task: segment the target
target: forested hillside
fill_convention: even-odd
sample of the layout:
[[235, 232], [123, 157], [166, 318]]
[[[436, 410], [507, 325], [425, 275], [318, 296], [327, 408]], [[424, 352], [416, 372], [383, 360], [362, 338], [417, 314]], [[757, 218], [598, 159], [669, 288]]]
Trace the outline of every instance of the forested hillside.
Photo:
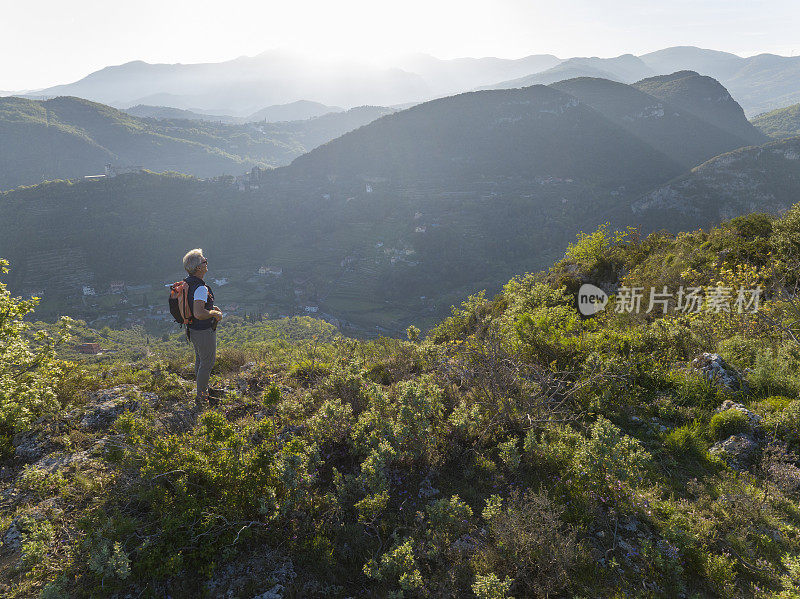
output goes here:
[[693, 71], [679, 71], [671, 74], [644, 79], [635, 83], [634, 87], [654, 97], [661, 99], [706, 121], [738, 137], [747, 145], [751, 145], [766, 142], [766, 137], [747, 120], [741, 106], [719, 82], [711, 77], [701, 75]]
[[[709, 231], [645, 235], [603, 227], [577, 239], [550, 270], [513, 277], [496, 297], [471, 296], [425, 336], [409, 327], [407, 340], [350, 340], [307, 318], [249, 323], [234, 319], [222, 322], [215, 383], [227, 391], [218, 406], [193, 403], [190, 352], [178, 332], [159, 340], [137, 332], [93, 331], [76, 322], [73, 340], [59, 343], [56, 325], [23, 325], [19, 319], [34, 306], [12, 299], [1, 285], [0, 401], [3, 466], [0, 482], [0, 583], [6, 597], [182, 597], [651, 597], [794, 598], [800, 591], [799, 489], [800, 351], [795, 293], [799, 260], [800, 204], [778, 219], [760, 213], [737, 218]], [[605, 308], [589, 319], [578, 314], [576, 290], [589, 282], [611, 295]], [[72, 343], [98, 342], [105, 353], [80, 359]]]
[[752, 123], [763, 132], [771, 137], [776, 138], [788, 137], [800, 135], [800, 104], [795, 104], [787, 107], [778, 109], [759, 115], [752, 119]]
[[271, 167], [288, 164], [293, 158], [321, 144], [393, 111], [378, 107], [363, 107], [304, 121], [273, 124], [229, 124], [200, 120], [139, 118], [107, 106], [72, 97], [59, 97], [45, 102], [9, 97], [0, 100], [0, 190], [62, 178], [80, 178], [87, 175], [104, 174], [106, 164], [121, 168], [139, 167], [158, 172], [174, 171], [201, 177], [240, 175], [254, 166]]
[[[760, 137], [756, 130], [745, 137], [731, 131], [734, 127], [723, 128], [659, 97], [642, 92], [636, 87], [602, 79], [578, 78], [552, 84], [551, 86], [581, 100], [617, 124], [661, 151], [686, 168], [690, 168], [714, 156], [749, 144]], [[682, 106], [689, 102], [679, 101]], [[739, 117], [744, 121], [742, 113]]]
[[758, 146], [742, 148], [714, 158], [696, 167], [688, 173], [645, 195], [632, 205], [633, 212], [648, 222], [669, 222], [677, 228], [690, 227], [697, 222], [719, 222], [724, 219], [758, 210], [783, 211], [796, 201], [800, 192], [800, 137], [792, 137]]

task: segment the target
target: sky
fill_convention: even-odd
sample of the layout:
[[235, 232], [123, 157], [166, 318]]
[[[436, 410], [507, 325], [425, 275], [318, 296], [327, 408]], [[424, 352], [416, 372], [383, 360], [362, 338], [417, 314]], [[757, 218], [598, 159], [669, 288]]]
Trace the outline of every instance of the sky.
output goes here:
[[767, 52], [789, 56], [800, 54], [800, 2], [796, 0], [407, 0], [299, 0], [276, 2], [265, 0], [139, 0], [127, 3], [104, 0], [0, 0], [0, 91], [31, 90], [75, 81], [103, 67], [138, 60], [167, 63], [219, 62], [275, 49], [300, 52], [323, 58], [356, 58], [360, 60], [391, 62], [391, 56], [420, 52], [443, 58], [491, 56], [514, 59], [531, 54], [554, 54], [562, 59], [574, 56], [614, 56], [625, 53], [640, 54], [675, 45], [693, 45], [747, 56]]

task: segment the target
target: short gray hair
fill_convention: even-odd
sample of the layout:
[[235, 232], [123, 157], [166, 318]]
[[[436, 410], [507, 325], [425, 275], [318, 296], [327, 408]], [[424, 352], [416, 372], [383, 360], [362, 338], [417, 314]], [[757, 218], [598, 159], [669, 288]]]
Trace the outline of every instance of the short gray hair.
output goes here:
[[200, 247], [189, 251], [183, 258], [183, 265], [188, 274], [192, 275], [201, 264], [204, 258], [203, 255], [203, 251]]

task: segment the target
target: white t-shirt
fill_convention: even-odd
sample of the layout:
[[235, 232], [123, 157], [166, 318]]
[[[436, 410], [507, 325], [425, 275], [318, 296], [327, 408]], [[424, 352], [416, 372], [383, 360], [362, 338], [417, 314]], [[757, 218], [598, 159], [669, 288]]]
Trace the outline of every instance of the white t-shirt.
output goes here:
[[208, 287], [200, 285], [196, 288], [193, 297], [194, 301], [200, 301], [207, 302], [208, 298]]

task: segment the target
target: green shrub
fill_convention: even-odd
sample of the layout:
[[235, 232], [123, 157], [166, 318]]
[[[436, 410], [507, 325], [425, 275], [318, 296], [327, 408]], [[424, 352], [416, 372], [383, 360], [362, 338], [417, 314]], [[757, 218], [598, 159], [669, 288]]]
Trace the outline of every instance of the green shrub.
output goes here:
[[371, 523], [378, 519], [386, 510], [390, 497], [388, 491], [384, 490], [380, 492], [368, 495], [363, 499], [355, 503], [354, 507], [358, 515], [359, 522]]
[[680, 370], [676, 369], [669, 372], [666, 378], [675, 385], [676, 401], [680, 406], [695, 406], [710, 410], [716, 408], [722, 401], [720, 387], [697, 371]]
[[636, 484], [643, 477], [652, 458], [637, 440], [625, 434], [606, 418], [600, 415], [591, 428], [590, 437], [578, 445], [573, 460], [572, 467], [577, 477], [587, 483], [590, 490], [597, 492], [621, 482]]
[[527, 312], [520, 315], [516, 324], [516, 331], [519, 342], [518, 351], [522, 353], [528, 360], [545, 365], [555, 362], [559, 365], [564, 365], [573, 358], [575, 354], [580, 348], [580, 333], [583, 327], [580, 318], [575, 310], [568, 306], [541, 307], [533, 312]]
[[273, 383], [268, 386], [264, 391], [262, 395], [262, 403], [267, 407], [272, 407], [278, 404], [281, 400], [281, 392], [279, 387]]
[[706, 450], [701, 437], [701, 432], [696, 422], [689, 425], [685, 425], [671, 431], [664, 440], [664, 444], [668, 451], [677, 457], [690, 457], [697, 458], [705, 455]]
[[535, 463], [536, 467], [544, 467], [553, 472], [558, 472], [567, 468], [572, 462], [576, 449], [583, 440], [581, 435], [567, 426], [560, 424], [548, 424], [543, 430], [539, 431], [532, 429], [527, 432], [523, 445], [523, 449], [527, 458]]
[[112, 543], [107, 539], [101, 539], [90, 556], [87, 564], [90, 570], [102, 578], [110, 577], [123, 580], [129, 577], [131, 572], [130, 567], [130, 560], [127, 554], [122, 548], [119, 542]]
[[786, 346], [774, 351], [770, 348], [766, 348], [758, 352], [755, 359], [753, 369], [747, 376], [747, 382], [751, 392], [757, 396], [785, 395], [794, 397], [800, 394], [800, 357], [796, 348]]
[[213, 374], [221, 374], [221, 375], [238, 372], [246, 363], [250, 361], [249, 357], [246, 352], [238, 348], [232, 347], [222, 347], [217, 351], [215, 364], [212, 370]]
[[468, 400], [467, 398], [461, 398], [459, 402], [454, 408], [448, 418], [448, 424], [462, 437], [466, 439], [475, 439], [483, 435], [486, 429], [489, 419], [486, 411], [480, 403]]
[[426, 376], [410, 381], [404, 381], [398, 384], [392, 393], [372, 382], [367, 390], [369, 405], [360, 415], [354, 427], [353, 439], [356, 450], [363, 455], [385, 442], [397, 451], [396, 459], [405, 461], [412, 460], [424, 460], [431, 464], [439, 459], [437, 444], [437, 430], [444, 416], [443, 392], [430, 378]]
[[725, 554], [720, 555], [714, 554], [707, 554], [705, 562], [705, 573], [710, 584], [714, 590], [723, 596], [731, 596], [735, 587], [736, 575], [735, 561], [729, 555]]
[[754, 402], [750, 405], [750, 409], [761, 416], [774, 412], [783, 410], [792, 402], [791, 398], [783, 396], [770, 396]]
[[785, 443], [794, 451], [800, 450], [800, 400], [792, 400], [783, 409], [775, 410], [764, 415], [761, 424], [763, 428]]
[[487, 518], [492, 543], [484, 549], [488, 563], [496, 563], [496, 569], [514, 579], [525, 591], [524, 596], [543, 597], [552, 596], [569, 587], [574, 573], [583, 558], [583, 553], [578, 543], [575, 531], [561, 520], [562, 508], [553, 503], [544, 492], [521, 494], [514, 492], [505, 503], [491, 497], [482, 514]]
[[25, 516], [20, 518], [19, 527], [22, 533], [21, 564], [24, 570], [30, 570], [42, 564], [46, 559], [50, 549], [50, 543], [54, 540], [55, 533], [51, 522], [47, 520], [36, 520], [31, 517]]
[[308, 422], [309, 434], [314, 441], [320, 444], [327, 442], [340, 443], [347, 439], [353, 426], [353, 410], [350, 404], [342, 403], [339, 397], [331, 400], [326, 400]]
[[[412, 539], [406, 539], [403, 543], [396, 545], [393, 549], [382, 555], [379, 561], [371, 560], [365, 564], [363, 571], [370, 578], [397, 584], [404, 591], [412, 592], [423, 588], [423, 580], [414, 553], [414, 544]], [[402, 593], [398, 596], [403, 597]]]
[[366, 373], [368, 379], [374, 382], [384, 385], [389, 385], [394, 382], [391, 374], [384, 364], [375, 364]]
[[782, 557], [782, 562], [785, 572], [781, 577], [781, 581], [783, 588], [781, 593], [778, 599], [795, 599], [800, 596], [800, 556], [796, 555], [787, 554]]
[[478, 599], [515, 599], [508, 595], [509, 590], [513, 581], [508, 577], [501, 581], [493, 572], [491, 574], [483, 576], [479, 574], [475, 576], [475, 581], [472, 586], [472, 589]]
[[518, 447], [518, 441], [515, 437], [505, 442], [498, 445], [498, 447], [500, 458], [507, 468], [512, 471], [516, 470], [519, 466], [521, 457]]
[[732, 435], [748, 432], [751, 428], [747, 415], [737, 409], [728, 409], [714, 415], [709, 422], [708, 427], [708, 434], [710, 438], [716, 441], [721, 441], [726, 439]]
[[[62, 326], [56, 339], [43, 330], [33, 331], [31, 325], [23, 320], [33, 310], [37, 303], [35, 298], [28, 301], [12, 298], [6, 285], [0, 281], [0, 459], [14, 451], [10, 441], [14, 434], [27, 429], [32, 422], [43, 415], [56, 412], [59, 408], [56, 392], [56, 385], [65, 371], [65, 365], [55, 357], [56, 344], [68, 340], [67, 327], [70, 319], [62, 319]], [[0, 259], [0, 275], [8, 274], [7, 261]]]
[[763, 348], [764, 340], [757, 337], [749, 336], [736, 335], [722, 340], [717, 345], [717, 352], [731, 365], [739, 369], [752, 368], [755, 364], [756, 357]]
[[71, 596], [66, 589], [67, 584], [66, 579], [63, 575], [58, 577], [55, 581], [50, 582], [40, 591], [39, 599], [70, 599]]
[[458, 495], [454, 495], [448, 499], [443, 498], [432, 502], [425, 508], [429, 523], [427, 535], [433, 546], [440, 550], [444, 550], [459, 538], [470, 530], [470, 524], [473, 514], [472, 509], [460, 499]]
[[332, 366], [328, 363], [310, 359], [307, 359], [300, 362], [293, 364], [290, 369], [290, 373], [292, 377], [308, 382], [314, 382], [321, 378], [330, 375], [332, 371]]
[[608, 252], [613, 244], [621, 242], [627, 235], [627, 233], [618, 231], [614, 232], [609, 231], [610, 223], [600, 224], [594, 232], [588, 234], [583, 232], [578, 233], [577, 240], [569, 245], [565, 254], [565, 258], [576, 263], [588, 266], [593, 266], [599, 262], [605, 262], [608, 258]]

